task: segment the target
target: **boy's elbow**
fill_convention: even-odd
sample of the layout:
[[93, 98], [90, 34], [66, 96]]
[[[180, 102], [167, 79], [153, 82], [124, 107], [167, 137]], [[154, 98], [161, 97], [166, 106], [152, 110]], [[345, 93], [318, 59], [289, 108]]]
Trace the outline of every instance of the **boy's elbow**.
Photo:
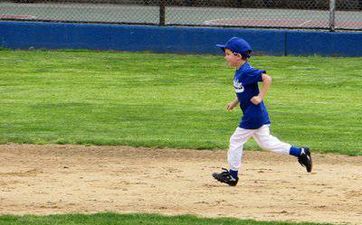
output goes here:
[[271, 76], [267, 75], [268, 74], [263, 74], [263, 78], [262, 76], [264, 82], [265, 81], [266, 81], [270, 83], [272, 82], [272, 80]]

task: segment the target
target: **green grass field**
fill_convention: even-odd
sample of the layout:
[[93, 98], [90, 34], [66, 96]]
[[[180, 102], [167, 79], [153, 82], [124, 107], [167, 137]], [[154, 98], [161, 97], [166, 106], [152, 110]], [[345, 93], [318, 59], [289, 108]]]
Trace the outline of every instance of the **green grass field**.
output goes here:
[[[237, 126], [242, 113], [238, 108], [231, 113], [226, 111], [226, 104], [234, 98], [232, 83], [233, 69], [227, 67], [222, 56], [110, 52], [82, 51], [15, 51], [1, 50], [0, 55], [0, 143], [69, 144], [116, 145], [205, 149], [227, 149], [229, 137]], [[362, 131], [362, 79], [362, 58], [286, 57], [258, 56], [252, 58], [251, 62], [255, 67], [266, 70], [273, 78], [272, 87], [265, 101], [271, 117], [273, 134], [283, 140], [292, 144], [310, 146], [314, 151], [339, 153], [353, 155], [362, 155], [362, 142], [360, 138]], [[246, 145], [246, 149], [257, 149], [256, 144], [252, 141]]]
[[251, 220], [241, 220], [229, 218], [212, 219], [200, 218], [193, 216], [164, 216], [148, 214], [125, 214], [103, 213], [89, 215], [75, 214], [61, 215], [39, 216], [0, 216], [0, 225], [21, 225], [25, 224], [30, 225], [99, 225], [134, 225], [138, 224], [147, 225], [188, 225], [192, 224], [203, 225], [294, 225], [292, 224], [301, 225], [315, 225], [318, 223], [299, 223], [277, 222], [262, 222]]
[[[240, 109], [229, 112], [225, 111], [226, 104], [234, 98], [232, 85], [233, 69], [227, 68], [222, 56], [107, 52], [85, 51], [16, 51], [0, 50], [0, 144], [8, 143], [118, 145], [206, 149], [227, 149], [228, 139], [238, 124], [241, 114]], [[309, 145], [314, 151], [356, 155], [362, 155], [362, 142], [360, 138], [362, 131], [361, 58], [285, 57], [258, 56], [251, 59], [252, 64], [257, 68], [266, 69], [273, 78], [273, 84], [266, 101], [272, 121], [272, 132], [281, 139], [296, 145]], [[171, 225], [194, 224], [212, 225], [217, 224], [245, 224], [256, 225], [289, 224], [289, 223], [258, 222], [233, 219], [203, 219], [191, 216], [168, 217], [155, 215], [133, 214], [124, 215], [107, 213], [90, 215], [16, 216], [0, 216], [0, 224], [126, 224], [167, 224]], [[258, 149], [254, 142], [248, 142], [246, 149]], [[308, 223], [297, 223], [303, 225]]]

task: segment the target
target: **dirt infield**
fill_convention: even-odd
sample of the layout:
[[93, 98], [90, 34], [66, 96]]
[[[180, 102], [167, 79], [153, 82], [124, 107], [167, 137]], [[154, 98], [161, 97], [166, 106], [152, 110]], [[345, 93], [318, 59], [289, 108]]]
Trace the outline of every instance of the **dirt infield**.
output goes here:
[[290, 156], [279, 155], [267, 152], [245, 152], [243, 169], [239, 186], [229, 187], [217, 182], [211, 177], [211, 173], [226, 165], [226, 151], [209, 151], [137, 148], [121, 147], [71, 146], [0, 145], [0, 214], [46, 214], [75, 212], [90, 213], [103, 211], [122, 212], [137, 212], [171, 214], [192, 214], [209, 217], [226, 217], [249, 218], [260, 220], [282, 220], [339, 223], [362, 224], [362, 157], [354, 157], [314, 154], [315, 167], [313, 174], [307, 174], [304, 169], [297, 164], [295, 159]]

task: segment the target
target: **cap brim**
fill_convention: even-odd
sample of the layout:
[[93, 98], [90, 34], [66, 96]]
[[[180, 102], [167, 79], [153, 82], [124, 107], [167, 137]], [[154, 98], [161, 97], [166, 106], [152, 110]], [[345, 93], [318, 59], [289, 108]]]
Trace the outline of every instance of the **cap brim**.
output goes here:
[[225, 51], [225, 47], [227, 47], [225, 45], [217, 44], [216, 47], [218, 47], [222, 49], [222, 51], [226, 52]]

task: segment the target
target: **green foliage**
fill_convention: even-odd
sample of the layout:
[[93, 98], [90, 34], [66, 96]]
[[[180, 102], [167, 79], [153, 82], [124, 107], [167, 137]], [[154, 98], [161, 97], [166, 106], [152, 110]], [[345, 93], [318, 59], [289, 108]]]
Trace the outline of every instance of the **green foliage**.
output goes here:
[[[115, 145], [208, 149], [227, 149], [229, 137], [237, 126], [242, 113], [238, 109], [231, 112], [225, 110], [227, 103], [234, 98], [232, 84], [233, 70], [227, 67], [222, 56], [160, 54], [146, 53], [75, 51], [13, 51], [1, 50], [0, 58], [0, 143], [24, 143], [45, 144], [49, 143], [68, 144]], [[273, 78], [273, 83], [266, 100], [272, 122], [272, 133], [282, 140], [295, 145], [309, 145], [314, 151], [339, 153], [353, 155], [362, 155], [362, 143], [360, 139], [362, 132], [362, 122], [361, 118], [362, 104], [361, 58], [285, 57], [258, 56], [252, 58], [251, 62], [255, 67], [266, 70]], [[255, 142], [248, 142], [246, 149], [257, 149]]]
[[189, 225], [193, 224], [202, 225], [315, 225], [318, 223], [303, 223], [281, 222], [259, 222], [252, 220], [243, 220], [228, 218], [220, 218], [216, 219], [204, 218], [200, 218], [193, 216], [186, 215], [178, 216], [164, 216], [153, 214], [125, 214], [103, 213], [96, 214], [89, 215], [75, 214], [60, 215], [38, 216], [33, 216], [29, 215], [23, 216], [0, 216], [0, 225], [21, 225], [25, 224], [30, 225], [134, 225], [138, 224], [147, 225]]

